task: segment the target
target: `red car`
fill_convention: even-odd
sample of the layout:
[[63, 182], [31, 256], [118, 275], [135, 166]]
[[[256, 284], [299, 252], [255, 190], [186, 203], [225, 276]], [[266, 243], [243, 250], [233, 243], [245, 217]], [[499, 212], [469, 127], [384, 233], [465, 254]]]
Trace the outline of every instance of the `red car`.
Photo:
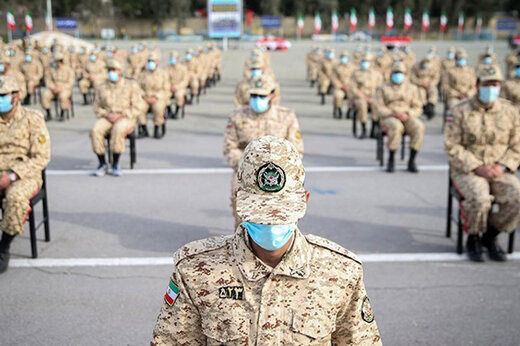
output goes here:
[[286, 51], [291, 47], [291, 43], [284, 38], [278, 37], [262, 37], [256, 41], [256, 45], [265, 47], [269, 50], [274, 51], [280, 50], [282, 51]]

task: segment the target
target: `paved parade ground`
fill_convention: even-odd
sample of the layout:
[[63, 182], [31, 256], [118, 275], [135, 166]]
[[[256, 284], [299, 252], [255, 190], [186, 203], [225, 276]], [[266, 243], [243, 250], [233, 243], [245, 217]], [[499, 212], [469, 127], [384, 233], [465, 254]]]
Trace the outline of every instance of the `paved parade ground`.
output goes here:
[[[232, 98], [235, 86], [241, 78], [243, 64], [254, 44], [242, 44], [222, 54], [223, 80], [201, 97], [200, 104], [187, 106], [185, 120], [168, 120], [166, 136], [160, 140], [150, 138], [137, 140], [137, 165], [130, 172], [128, 151], [122, 155], [123, 177], [92, 178], [88, 172], [96, 167], [97, 160], [91, 149], [89, 134], [95, 120], [92, 106], [84, 106], [76, 86], [74, 96], [76, 117], [66, 122], [48, 122], [52, 144], [52, 158], [47, 172], [52, 242], [38, 241], [40, 259], [31, 260], [28, 232], [13, 242], [11, 267], [0, 279], [0, 345], [143, 345], [149, 342], [173, 265], [172, 253], [184, 243], [206, 237], [234, 232], [229, 202], [231, 171], [223, 160], [222, 149], [227, 116], [233, 108]], [[353, 139], [350, 120], [332, 118], [331, 95], [323, 107], [315, 91], [305, 80], [305, 57], [313, 42], [294, 43], [290, 51], [271, 54], [271, 65], [281, 86], [281, 104], [294, 109], [299, 119], [305, 146], [306, 186], [311, 192], [307, 215], [299, 224], [303, 232], [324, 236], [359, 254], [364, 261], [365, 280], [383, 342], [388, 345], [520, 345], [520, 253], [516, 253], [504, 264], [488, 262], [481, 264], [469, 263], [465, 257], [455, 255], [455, 237], [446, 238], [447, 162], [443, 147], [440, 103], [435, 119], [426, 123], [425, 145], [418, 157], [421, 172], [415, 175], [404, 171], [404, 160], [394, 174], [383, 173], [375, 159], [375, 141]], [[430, 42], [411, 44], [419, 59], [433, 43], [443, 57], [449, 45], [466, 47], [471, 66], [485, 47], [484, 43]], [[165, 64], [168, 50], [183, 51], [198, 44], [178, 44], [159, 42]], [[494, 45], [499, 61], [503, 62], [508, 50], [505, 41]], [[334, 44], [336, 51], [346, 48], [352, 51], [354, 44]], [[115, 42], [118, 47], [129, 48], [130, 42]]]

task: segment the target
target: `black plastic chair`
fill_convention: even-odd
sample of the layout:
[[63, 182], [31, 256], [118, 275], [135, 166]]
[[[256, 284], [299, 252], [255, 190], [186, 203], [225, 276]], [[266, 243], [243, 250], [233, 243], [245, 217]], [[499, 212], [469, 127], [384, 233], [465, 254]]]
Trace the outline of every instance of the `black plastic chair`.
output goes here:
[[[75, 117], [74, 106], [73, 97], [72, 94], [69, 100], [70, 102], [70, 109], [65, 111], [66, 114], [64, 116], [67, 118], [65, 119], [69, 120], [71, 116], [73, 118]], [[54, 106], [55, 110], [56, 118], [60, 120], [60, 112], [61, 110], [59, 106], [58, 98], [57, 95], [54, 99]]]
[[[136, 162], [136, 136], [135, 129], [126, 136], [126, 137], [129, 141], [130, 163], [130, 168], [133, 169]], [[110, 149], [110, 132], [108, 132], [108, 133], [105, 137], [106, 141], [106, 145], [108, 158], [108, 162], [112, 165], [112, 153]]]
[[[376, 160], [378, 160], [381, 167], [384, 166], [385, 161], [384, 156], [384, 136], [386, 136], [386, 133], [378, 123], [376, 131]], [[402, 136], [401, 143], [401, 158], [400, 156], [402, 162], [403, 161], [405, 157], [406, 141], [406, 134], [405, 132]]]

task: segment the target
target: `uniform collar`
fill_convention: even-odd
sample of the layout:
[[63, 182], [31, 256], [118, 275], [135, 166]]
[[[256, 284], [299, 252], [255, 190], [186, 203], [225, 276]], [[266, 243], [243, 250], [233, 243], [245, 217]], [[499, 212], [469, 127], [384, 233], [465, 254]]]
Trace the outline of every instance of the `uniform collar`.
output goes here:
[[477, 110], [481, 113], [495, 113], [499, 111], [500, 109], [499, 100], [495, 101], [490, 108], [484, 108], [482, 104], [478, 101], [478, 94], [471, 99], [472, 106], [473, 109]]
[[287, 276], [299, 279], [308, 278], [310, 274], [310, 262], [312, 249], [300, 231], [296, 229], [292, 246], [284, 256], [278, 266], [272, 268], [264, 263], [253, 254], [247, 232], [242, 226], [238, 226], [233, 242], [233, 251], [237, 264], [241, 272], [248, 281], [257, 281], [270, 274]]
[[10, 119], [9, 121], [4, 121], [2, 117], [0, 117], [0, 122], [2, 123], [6, 123], [6, 124], [18, 121], [19, 120], [24, 116], [25, 112], [19, 101], [16, 111], [14, 114]]

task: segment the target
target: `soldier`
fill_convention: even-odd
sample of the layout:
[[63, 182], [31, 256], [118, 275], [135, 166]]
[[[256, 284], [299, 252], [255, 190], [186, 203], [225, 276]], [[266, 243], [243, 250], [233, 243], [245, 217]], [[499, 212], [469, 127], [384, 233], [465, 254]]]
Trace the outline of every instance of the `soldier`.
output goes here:
[[[416, 56], [415, 54], [408, 45], [407, 45], [402, 48], [403, 55], [402, 53], [403, 61], [406, 66], [408, 72], [412, 67], [413, 67], [416, 61]], [[433, 60], [436, 57], [432, 57]], [[437, 59], [438, 61], [438, 56]]]
[[[303, 142], [298, 121], [296, 116], [293, 110], [273, 104], [273, 100], [275, 96], [275, 85], [271, 78], [267, 76], [261, 76], [253, 79], [251, 83], [252, 87], [249, 92], [249, 96], [250, 102], [248, 106], [240, 107], [236, 109], [231, 113], [226, 127], [223, 153], [226, 160], [235, 172], [239, 161], [244, 149], [248, 143], [255, 139], [265, 135], [272, 135], [289, 140], [296, 146], [301, 154], [303, 154]], [[238, 225], [239, 219], [236, 213], [235, 202], [235, 174], [233, 174], [231, 194], [231, 204], [236, 225]]]
[[344, 100], [347, 99], [348, 95], [350, 92], [350, 84], [351, 76], [355, 68], [353, 64], [349, 63], [349, 55], [348, 51], [344, 50], [340, 56], [339, 63], [334, 67], [332, 83], [334, 87], [333, 98], [334, 116], [340, 118], [342, 117], [342, 108]]
[[200, 84], [199, 83], [199, 79], [200, 67], [196, 60], [194, 60], [193, 51], [194, 50], [188, 49], [186, 53], [184, 63], [188, 70], [189, 74], [189, 82], [190, 96], [186, 103], [191, 104], [194, 96], [198, 97], [199, 93]]
[[440, 70], [434, 67], [432, 57], [427, 56], [417, 63], [416, 63], [412, 69], [409, 80], [419, 88], [424, 113], [430, 121], [435, 116], [435, 106], [438, 102], [438, 90], [437, 86], [440, 78]]
[[43, 76], [43, 67], [39, 60], [34, 58], [28, 51], [25, 57], [25, 61], [21, 64], [20, 69], [24, 76], [27, 94], [24, 100], [24, 105], [30, 104], [31, 97], [34, 93], [36, 88], [40, 83]]
[[[371, 67], [372, 57], [371, 53], [367, 53], [361, 58], [360, 67], [352, 73], [351, 82], [351, 94], [348, 98], [352, 100], [356, 113], [356, 119], [353, 121], [359, 121], [362, 126], [362, 131], [360, 139], [366, 138], [366, 125], [368, 118], [369, 109], [372, 105], [377, 89], [383, 81], [383, 77], [377, 68]], [[375, 137], [375, 129], [374, 125], [379, 119], [378, 115], [372, 111], [372, 118], [373, 122], [370, 136]]]
[[514, 67], [516, 60], [520, 58], [520, 46], [516, 46], [516, 48], [511, 51], [506, 58], [506, 62], [507, 68], [506, 73], [507, 71], [507, 76], [509, 77], [512, 75]]
[[520, 115], [520, 59], [517, 59], [516, 63], [514, 64], [514, 68], [512, 72], [512, 75], [504, 84], [501, 91], [501, 95], [512, 103], [518, 110]]
[[11, 64], [11, 59], [4, 55], [0, 55], [0, 76], [12, 76], [15, 80], [18, 86], [20, 99], [22, 100], [27, 96], [27, 92], [24, 75], [18, 70], [14, 68]]
[[151, 345], [308, 345], [312, 344], [333, 345], [382, 345], [371, 305], [364, 286], [361, 262], [354, 254], [335, 243], [315, 235], [305, 235], [298, 229], [297, 222], [304, 216], [309, 195], [303, 185], [305, 173], [302, 161], [296, 148], [288, 141], [271, 136], [266, 136], [249, 143], [239, 164], [237, 208], [243, 221], [233, 235], [222, 236], [196, 241], [182, 247], [174, 255], [175, 266], [153, 334]]
[[87, 97], [89, 89], [95, 89], [105, 82], [107, 77], [106, 68], [105, 62], [101, 59], [99, 59], [96, 53], [92, 52], [88, 61], [85, 66], [82, 74], [82, 78], [79, 82], [79, 86], [80, 92], [83, 95], [84, 105], [88, 105], [89, 101]]
[[99, 161], [99, 166], [93, 175], [100, 176], [104, 176], [107, 172], [107, 167], [105, 159], [105, 137], [110, 133], [110, 148], [113, 155], [112, 162], [112, 176], [121, 176], [121, 171], [119, 165], [119, 159], [125, 148], [125, 137], [135, 129], [137, 117], [145, 106], [142, 95], [142, 91], [135, 80], [123, 78], [121, 63], [115, 59], [108, 61], [107, 65], [108, 73], [108, 81], [100, 86], [97, 90], [94, 106], [94, 110], [97, 120], [90, 134], [93, 150], [97, 156]]
[[384, 79], [384, 81], [388, 81], [390, 76], [391, 70], [391, 68], [393, 61], [391, 56], [387, 51], [385, 46], [383, 46], [378, 49], [374, 63], [374, 67], [378, 69], [382, 75]]
[[163, 137], [166, 131], [165, 124], [165, 111], [170, 95], [170, 91], [169, 76], [162, 68], [158, 67], [160, 59], [157, 53], [152, 51], [148, 56], [146, 67], [139, 76], [138, 81], [144, 93], [143, 98], [148, 106], [145, 112], [142, 112], [139, 118], [139, 122], [142, 136], [148, 136], [146, 121], [147, 112], [149, 111], [153, 114], [154, 130], [154, 138], [159, 139]]
[[448, 109], [461, 101], [474, 95], [476, 91], [475, 84], [476, 86], [476, 77], [474, 69], [468, 66], [467, 65], [467, 55], [465, 51], [461, 49], [456, 52], [456, 66], [447, 71], [445, 92], [447, 99], [447, 103]]
[[441, 70], [440, 85], [442, 93], [443, 99], [446, 88], [448, 71], [453, 67], [455, 67], [456, 62], [455, 57], [455, 52], [456, 52], [454, 47], [450, 47], [447, 52], [447, 56], [441, 62]]
[[44, 76], [46, 72], [49, 69], [52, 62], [52, 57], [47, 46], [43, 46], [41, 49], [39, 56], [40, 61], [44, 69]]
[[311, 52], [308, 53], [306, 57], [307, 69], [307, 78], [310, 82], [310, 86], [313, 87], [318, 77], [319, 65], [320, 67], [319, 60], [322, 58], [321, 51], [320, 47], [316, 46], [313, 46]]
[[251, 83], [252, 79], [259, 77], [263, 75], [263, 64], [260, 58], [258, 57], [248, 64], [251, 70], [249, 74], [250, 78], [245, 78], [237, 84], [234, 95], [233, 101], [236, 107], [240, 107], [245, 106], [249, 104], [249, 91], [251, 88]]
[[497, 63], [497, 59], [496, 55], [493, 51], [492, 47], [490, 46], [486, 46], [486, 50], [483, 54], [479, 55], [478, 62], [478, 66], [477, 70], [484, 66], [481, 65], [492, 65], [490, 64], [496, 65]]
[[54, 55], [54, 60], [52, 66], [45, 74], [45, 82], [46, 88], [41, 97], [41, 104], [46, 112], [46, 119], [48, 120], [52, 119], [50, 109], [52, 100], [57, 98], [59, 102], [61, 110], [60, 115], [60, 120], [64, 121], [64, 112], [69, 110], [70, 104], [70, 100], [75, 79], [74, 72], [70, 67], [64, 64], [64, 56], [59, 52]]
[[81, 46], [78, 53], [77, 60], [77, 65], [75, 71], [77, 81], [78, 80], [80, 80], [82, 76], [84, 69], [88, 62], [90, 57], [85, 47]]
[[331, 83], [334, 66], [337, 64], [337, 60], [335, 58], [335, 52], [333, 48], [328, 48], [326, 52], [325, 57], [321, 62], [318, 79], [319, 84], [318, 91], [321, 96], [321, 104], [325, 104], [325, 96], [329, 91], [331, 87]]
[[[477, 84], [478, 93], [470, 99], [463, 101], [450, 110], [445, 135], [445, 148], [450, 161], [452, 182], [464, 197], [463, 208], [463, 224], [468, 234], [467, 245], [468, 255], [471, 261], [483, 262], [482, 247], [486, 248], [491, 259], [497, 261], [506, 261], [506, 255], [496, 242], [499, 232], [513, 232], [520, 224], [520, 183], [515, 174], [520, 162], [520, 124], [517, 110], [506, 100], [499, 98], [500, 89], [503, 78], [498, 66], [492, 65], [479, 70]], [[497, 208], [491, 208], [494, 203]]]
[[437, 54], [437, 50], [435, 46], [431, 46], [427, 54], [427, 57], [430, 58], [431, 67], [438, 72], [440, 71], [441, 67], [441, 61], [439, 55]]
[[0, 242], [0, 273], [6, 272], [10, 256], [9, 252], [10, 244], [17, 235], [22, 233], [26, 216], [30, 209], [29, 200], [42, 186], [42, 171], [47, 165], [50, 159], [50, 139], [42, 114], [38, 111], [22, 107], [20, 103], [19, 87], [15, 79], [11, 76], [0, 76], [0, 195], [3, 212], [0, 228], [2, 235]]
[[391, 81], [385, 84], [377, 91], [377, 95], [374, 104], [375, 110], [381, 119], [382, 123], [381, 127], [385, 130], [388, 136], [389, 159], [388, 161], [387, 172], [395, 172], [395, 153], [399, 147], [403, 133], [410, 135], [410, 155], [407, 170], [416, 174], [418, 171], [415, 161], [416, 155], [421, 148], [423, 143], [425, 127], [423, 123], [419, 118], [421, 114], [422, 108], [418, 88], [406, 79], [406, 66], [401, 62], [395, 62], [392, 67]]
[[189, 74], [187, 69], [185, 65], [180, 62], [180, 58], [178, 53], [174, 51], [170, 55], [168, 71], [169, 81], [171, 94], [174, 98], [176, 107], [175, 108], [175, 112], [172, 112], [170, 104], [169, 109], [170, 117], [174, 118], [178, 118], [178, 111], [184, 107], [186, 99], [187, 89], [189, 81]]

